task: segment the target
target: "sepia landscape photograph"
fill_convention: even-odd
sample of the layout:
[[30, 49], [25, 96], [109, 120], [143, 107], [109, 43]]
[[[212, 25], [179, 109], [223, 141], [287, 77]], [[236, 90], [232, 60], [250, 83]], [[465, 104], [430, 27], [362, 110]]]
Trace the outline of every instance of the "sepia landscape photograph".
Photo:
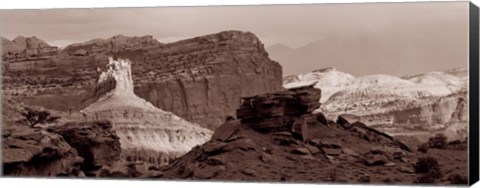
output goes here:
[[37, 177], [146, 180], [301, 183], [334, 184], [399, 184], [468, 185], [468, 120], [469, 1], [457, 2], [369, 3], [327, 4], [117, 8], [0, 10], [1, 55], [2, 177]]

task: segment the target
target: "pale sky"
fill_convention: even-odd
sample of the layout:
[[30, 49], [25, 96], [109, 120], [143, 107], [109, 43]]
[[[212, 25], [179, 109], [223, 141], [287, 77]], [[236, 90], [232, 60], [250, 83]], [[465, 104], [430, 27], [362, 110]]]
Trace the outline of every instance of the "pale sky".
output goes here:
[[[0, 35], [10, 40], [19, 35], [26, 36], [35, 36], [44, 40], [51, 45], [62, 46], [75, 42], [82, 42], [97, 38], [108, 38], [117, 34], [133, 36], [151, 35], [161, 42], [170, 42], [182, 39], [228, 30], [238, 30], [254, 32], [267, 47], [279, 43], [295, 48], [332, 36], [340, 37], [367, 36], [371, 40], [389, 40], [383, 37], [410, 36], [405, 39], [393, 41], [397, 43], [407, 43], [414, 44], [419, 37], [438, 42], [453, 49], [468, 50], [468, 2], [421, 2], [419, 3], [383, 3], [339, 4], [291, 5], [234, 6], [188, 7], [128, 8], [82, 9], [15, 10], [0, 10]], [[421, 53], [425, 45], [421, 45], [418, 49], [411, 49]], [[451, 44], [452, 41], [462, 41]]]

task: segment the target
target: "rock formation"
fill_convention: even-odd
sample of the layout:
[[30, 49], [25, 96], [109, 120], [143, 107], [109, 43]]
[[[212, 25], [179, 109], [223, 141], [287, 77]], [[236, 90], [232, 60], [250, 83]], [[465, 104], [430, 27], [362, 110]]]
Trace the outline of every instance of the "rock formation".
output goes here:
[[209, 128], [213, 129], [222, 123], [227, 116], [235, 116], [235, 112], [240, 104], [240, 98], [275, 91], [281, 89], [281, 68], [279, 64], [269, 59], [268, 55], [259, 39], [251, 33], [247, 32], [228, 31], [167, 44], [150, 51], [146, 57], [142, 57], [143, 66], [133, 67], [133, 75], [142, 75], [134, 78], [136, 84], [135, 93], [160, 108], [174, 113], [188, 120]]
[[62, 126], [50, 128], [56, 133], [62, 136], [67, 143], [77, 151], [79, 156], [83, 158], [84, 160], [81, 166], [82, 171], [87, 172], [99, 169], [103, 166], [111, 166], [116, 162], [120, 160], [120, 155], [121, 151], [119, 139], [117, 135], [112, 129], [111, 123], [107, 121], [100, 121], [96, 122], [70, 122]]
[[58, 47], [50, 46], [44, 41], [34, 36], [28, 37], [19, 36], [12, 40], [14, 41], [10, 41], [2, 37], [2, 57], [4, 61], [15, 60], [13, 61], [23, 60], [27, 60], [31, 59], [42, 58], [58, 55], [59, 51]]
[[2, 131], [2, 153], [3, 175], [12, 176], [57, 176], [64, 175], [81, 176], [81, 166], [83, 159], [79, 157], [77, 151], [66, 142], [62, 136], [44, 130], [25, 127], [26, 128], [17, 128], [5, 130]]
[[79, 106], [86, 103], [82, 100], [89, 97], [91, 88], [95, 88], [98, 77], [97, 67], [105, 67], [108, 55], [132, 60], [132, 77], [134, 81], [134, 93], [150, 102], [156, 107], [173, 113], [185, 119], [213, 129], [222, 123], [227, 116], [235, 116], [235, 112], [240, 104], [240, 98], [275, 91], [281, 89], [281, 82], [282, 72], [280, 65], [270, 59], [261, 42], [254, 34], [248, 32], [232, 31], [226, 31], [213, 34], [166, 44], [161, 44], [148, 37], [120, 37], [104, 40], [97, 40], [73, 45], [62, 50], [61, 55], [40, 60], [30, 61], [19, 59], [9, 65], [9, 71], [5, 72], [4, 79], [4, 92], [27, 104], [41, 106], [51, 109], [62, 110], [80, 110]]
[[[237, 117], [242, 120], [242, 123], [247, 124], [253, 123], [253, 129], [260, 131], [286, 131], [290, 130], [296, 118], [301, 115], [309, 113], [320, 107], [320, 103], [318, 102], [321, 96], [321, 93], [319, 89], [313, 89], [313, 85], [300, 88], [293, 88], [286, 91], [269, 94], [260, 95], [250, 98], [244, 98], [243, 102], [237, 112]], [[311, 118], [309, 119], [313, 121], [317, 120], [312, 116], [310, 117], [301, 117], [305, 119]]]
[[[169, 179], [210, 179], [236, 181], [243, 180], [255, 181], [324, 182], [362, 182], [365, 176], [372, 182], [382, 182], [387, 178], [392, 178], [392, 171], [398, 180], [404, 182], [413, 181], [411, 163], [402, 161], [414, 160], [417, 156], [404, 144], [384, 133], [368, 127], [360, 122], [349, 123], [346, 119], [336, 123], [327, 119], [320, 113], [313, 113], [313, 107], [319, 107], [320, 91], [311, 85], [305, 87], [293, 88], [288, 90], [245, 98], [237, 113], [238, 120], [230, 119], [215, 131], [214, 135], [210, 141], [193, 149], [185, 155], [173, 161], [167, 166], [161, 168], [157, 177]], [[411, 172], [397, 172], [397, 169], [407, 169]]]
[[203, 143], [208, 140], [211, 135], [211, 131], [207, 129], [202, 128], [198, 125], [187, 121], [170, 112], [167, 112], [157, 108], [150, 103], [134, 94], [133, 89], [134, 86], [131, 71], [131, 63], [127, 60], [115, 60], [110, 58], [107, 66], [107, 70], [100, 75], [97, 87], [90, 98], [93, 102], [80, 112], [85, 113], [85, 118], [98, 120], [107, 119], [111, 121], [116, 132], [120, 139], [122, 154], [127, 160], [136, 161], [143, 161], [155, 164], [166, 164], [171, 159], [179, 156], [187, 152], [193, 147]]

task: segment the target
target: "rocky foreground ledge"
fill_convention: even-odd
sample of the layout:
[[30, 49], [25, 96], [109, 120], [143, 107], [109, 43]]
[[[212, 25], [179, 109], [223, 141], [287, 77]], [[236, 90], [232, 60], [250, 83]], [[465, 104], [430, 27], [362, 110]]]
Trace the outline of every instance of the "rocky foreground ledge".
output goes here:
[[379, 182], [392, 181], [410, 183], [414, 181], [414, 171], [412, 164], [416, 157], [406, 145], [385, 134], [374, 129], [369, 128], [360, 122], [351, 123], [340, 117], [336, 122], [326, 119], [322, 113], [311, 113], [320, 106], [318, 102], [321, 96], [321, 91], [312, 85], [242, 99], [242, 105], [237, 112], [237, 120], [231, 118], [216, 130], [210, 141], [200, 146], [194, 148], [187, 154], [175, 160], [169, 165], [159, 170], [155, 177], [171, 179], [211, 179], [236, 181], [240, 180], [306, 182]]
[[97, 122], [86, 122], [78, 123], [72, 122], [60, 127], [42, 128], [16, 127], [7, 127], [3, 132], [2, 154], [3, 160], [3, 175], [10, 176], [78, 176], [82, 177], [89, 176], [94, 176], [92, 172], [105, 166], [112, 166], [114, 162], [119, 160], [120, 152], [120, 144], [118, 136], [112, 131], [110, 122], [106, 121], [101, 121]]

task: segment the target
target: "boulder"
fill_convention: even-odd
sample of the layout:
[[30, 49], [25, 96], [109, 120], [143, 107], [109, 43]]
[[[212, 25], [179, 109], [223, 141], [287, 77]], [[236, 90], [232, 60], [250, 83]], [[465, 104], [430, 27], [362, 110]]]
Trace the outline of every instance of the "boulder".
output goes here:
[[274, 162], [275, 160], [274, 156], [265, 152], [262, 152], [262, 155], [260, 157], [261, 161], [265, 163], [270, 164]]
[[226, 141], [235, 133], [241, 124], [239, 121], [233, 120], [229, 120], [231, 121], [226, 121], [226, 122], [216, 129], [212, 136], [211, 140], [217, 140], [225, 142]]
[[51, 128], [57, 133], [63, 136], [68, 144], [75, 148], [78, 152], [85, 160], [82, 166], [82, 169], [88, 171], [97, 169], [103, 166], [111, 166], [114, 162], [119, 160], [121, 151], [119, 139], [115, 132], [111, 130], [112, 127], [109, 121], [98, 121], [94, 122], [70, 122], [62, 126]]
[[309, 150], [311, 154], [315, 154], [319, 152], [320, 151], [317, 147], [307, 144], [304, 146]]
[[77, 151], [68, 144], [61, 135], [45, 131], [46, 130], [27, 127], [19, 127], [11, 130], [10, 134], [3, 134], [2, 145], [2, 152], [3, 174], [9, 176], [34, 176], [38, 177], [47, 176], [79, 176], [83, 174], [80, 169], [83, 159], [79, 157]]
[[332, 156], [337, 156], [339, 155], [344, 151], [340, 148], [330, 148], [324, 147], [326, 148], [322, 148], [322, 151], [326, 154]]
[[338, 116], [336, 123], [342, 126], [343, 127], [348, 129], [349, 128], [352, 126], [348, 121], [349, 120], [347, 120], [341, 116]]
[[291, 153], [296, 154], [305, 155], [310, 154], [310, 152], [308, 148], [296, 148], [292, 150]]
[[307, 141], [309, 137], [308, 134], [309, 133], [308, 130], [307, 120], [304, 116], [300, 117], [296, 120], [294, 122], [292, 126], [292, 130], [291, 131], [294, 137], [304, 141]]
[[244, 151], [248, 151], [250, 150], [255, 151], [259, 150], [257, 148], [257, 144], [252, 140], [248, 138], [243, 138], [245, 139], [238, 139], [234, 141], [230, 142], [225, 146], [224, 150], [227, 151], [239, 150]]
[[365, 154], [364, 159], [366, 165], [368, 166], [385, 165], [388, 161], [389, 160], [388, 155], [384, 152], [380, 150], [373, 150], [368, 153]]
[[212, 165], [214, 166], [204, 163], [198, 163], [195, 166], [194, 170], [193, 168], [193, 175], [195, 178], [204, 179], [210, 179], [215, 177], [222, 171], [226, 169], [226, 167], [222, 165]]
[[247, 168], [243, 170], [242, 173], [249, 176], [256, 176], [257, 173], [256, 170], [248, 168]]
[[315, 115], [317, 122], [318, 122], [322, 125], [328, 125], [328, 121], [324, 114], [320, 112], [316, 113]]
[[[291, 131], [295, 134], [296, 133], [307, 135], [306, 125], [312, 123], [312, 122], [317, 123], [314, 116], [310, 115], [313, 110], [317, 109], [320, 105], [319, 101], [320, 97], [320, 90], [315, 88], [312, 86], [301, 86], [303, 87], [294, 88], [273, 93], [259, 95], [252, 97], [243, 98], [241, 107], [237, 111], [237, 116], [241, 121], [242, 124], [249, 124], [254, 129], [261, 132]], [[306, 116], [307, 120], [301, 120], [302, 116]], [[301, 133], [301, 127], [304, 127], [304, 133]], [[306, 136], [301, 139], [308, 139]], [[303, 121], [307, 121], [304, 124]]]

